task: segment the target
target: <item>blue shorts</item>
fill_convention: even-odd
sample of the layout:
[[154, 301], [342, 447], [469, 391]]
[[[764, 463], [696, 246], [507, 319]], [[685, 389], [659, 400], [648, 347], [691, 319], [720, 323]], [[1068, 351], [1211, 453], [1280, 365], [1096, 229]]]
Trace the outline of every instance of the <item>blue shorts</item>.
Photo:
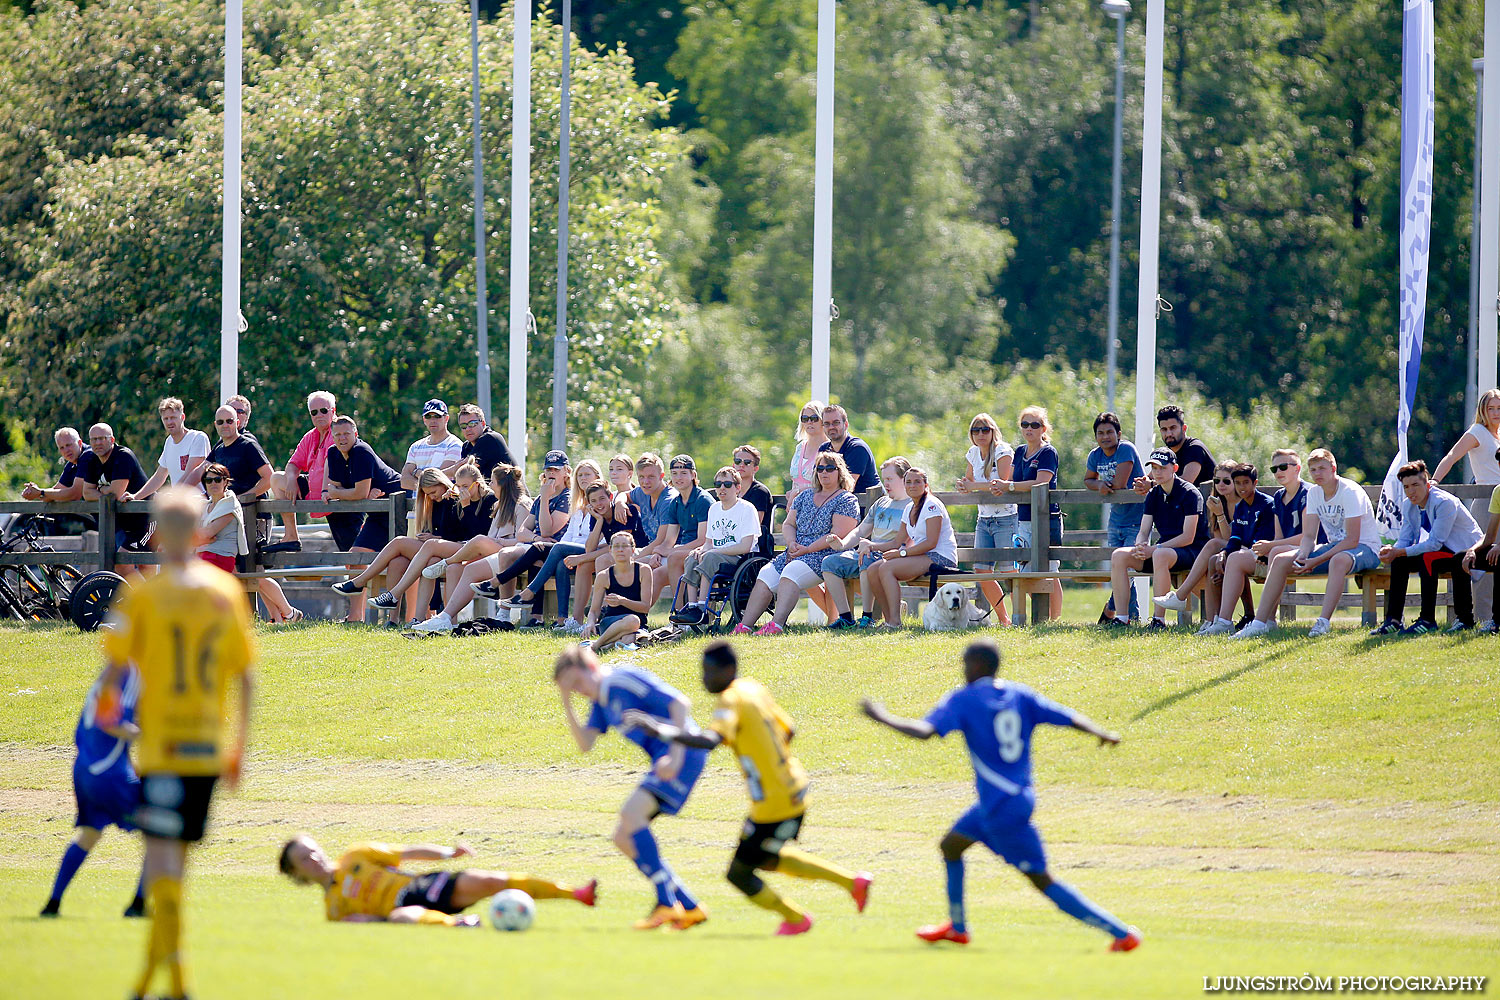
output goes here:
[[959, 818], [952, 828], [952, 832], [984, 845], [1006, 862], [1024, 873], [1038, 873], [1047, 871], [1045, 850], [1041, 837], [1030, 819], [1035, 803], [1034, 792], [1028, 788], [1023, 794], [1012, 798], [1013, 807], [1001, 810], [986, 810], [978, 801]]
[[874, 553], [861, 557], [857, 551], [852, 550], [833, 554], [825, 558], [820, 571], [848, 580], [857, 578], [863, 572], [880, 560]]
[[[1169, 550], [1175, 553], [1175, 561], [1171, 569], [1175, 571], [1187, 571], [1192, 567], [1201, 552], [1201, 547], [1173, 547]], [[1150, 557], [1143, 561], [1142, 572], [1149, 573], [1153, 571], [1154, 562]]]
[[[1378, 554], [1368, 546], [1361, 544], [1350, 550], [1345, 550], [1353, 557], [1354, 563], [1350, 573], [1366, 572], [1378, 568], [1381, 564]], [[1332, 560], [1328, 559], [1303, 575], [1311, 576], [1327, 575]], [[1309, 559], [1319, 557], [1332, 549], [1335, 543], [1330, 544], [1317, 548], [1309, 555]]]
[[103, 830], [112, 824], [127, 832], [137, 829], [131, 820], [141, 802], [141, 782], [132, 771], [111, 770], [101, 775], [91, 775], [85, 766], [74, 766], [74, 787], [76, 806], [75, 826]]
[[668, 781], [661, 778], [652, 770], [638, 787], [652, 795], [659, 804], [658, 814], [675, 815], [685, 804], [707, 761], [708, 750], [686, 749], [682, 769], [674, 780]]

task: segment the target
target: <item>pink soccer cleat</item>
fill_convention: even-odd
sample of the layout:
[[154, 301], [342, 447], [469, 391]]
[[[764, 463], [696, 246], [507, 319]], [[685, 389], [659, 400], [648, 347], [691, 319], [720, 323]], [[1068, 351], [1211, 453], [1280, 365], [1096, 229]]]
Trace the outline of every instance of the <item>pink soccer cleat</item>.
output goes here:
[[860, 872], [855, 878], [851, 893], [858, 912], [863, 913], [868, 903], [870, 887], [873, 881], [873, 875], [868, 872]]
[[812, 921], [810, 915], [804, 914], [802, 920], [797, 923], [786, 921], [781, 924], [775, 933], [779, 936], [793, 936], [802, 934], [812, 930]]

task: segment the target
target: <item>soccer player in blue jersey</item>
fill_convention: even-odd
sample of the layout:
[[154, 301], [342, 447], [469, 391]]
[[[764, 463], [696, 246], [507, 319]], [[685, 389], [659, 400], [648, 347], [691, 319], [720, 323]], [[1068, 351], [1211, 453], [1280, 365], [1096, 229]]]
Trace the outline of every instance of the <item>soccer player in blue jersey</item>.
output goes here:
[[[612, 728], [642, 748], [652, 762], [651, 770], [622, 806], [612, 841], [653, 884], [657, 901], [650, 914], [635, 924], [636, 929], [654, 929], [670, 923], [682, 931], [706, 920], [707, 913], [661, 857], [649, 824], [659, 815], [675, 815], [683, 807], [707, 761], [707, 751], [665, 741], [621, 721], [625, 712], [635, 710], [680, 729], [688, 726], [690, 704], [682, 694], [649, 671], [634, 665], [603, 666], [591, 649], [570, 644], [555, 661], [554, 680], [560, 690], [566, 719], [579, 749], [588, 753], [602, 734]], [[586, 721], [579, 722], [572, 696], [581, 695], [593, 704]]]
[[978, 801], [954, 825], [939, 845], [946, 865], [950, 920], [918, 929], [917, 935], [927, 942], [969, 943], [964, 911], [964, 851], [978, 841], [1015, 867], [1065, 913], [1112, 935], [1111, 951], [1129, 951], [1140, 945], [1141, 932], [1124, 924], [1048, 873], [1044, 845], [1031, 819], [1035, 801], [1030, 755], [1031, 732], [1039, 724], [1071, 727], [1097, 737], [1102, 745], [1119, 743], [1119, 736], [1103, 729], [1084, 716], [1043, 697], [1026, 686], [998, 679], [1001, 651], [992, 640], [980, 640], [968, 645], [963, 658], [966, 685], [949, 693], [922, 721], [892, 715], [879, 703], [865, 698], [861, 707], [870, 718], [908, 736], [923, 740], [962, 730], [975, 773]]
[[[135, 723], [135, 708], [140, 688], [140, 674], [131, 666], [123, 675], [116, 699], [122, 710], [118, 724], [102, 726], [96, 716], [104, 674], [90, 688], [75, 730], [76, 757], [72, 774], [77, 810], [74, 837], [63, 857], [48, 900], [40, 914], [43, 918], [58, 916], [61, 900], [70, 882], [99, 839], [103, 830], [112, 824], [129, 833], [135, 829], [130, 819], [141, 801], [140, 782], [131, 763], [127, 744], [140, 732]], [[123, 914], [128, 917], [144, 916], [143, 894], [139, 882], [133, 899]]]

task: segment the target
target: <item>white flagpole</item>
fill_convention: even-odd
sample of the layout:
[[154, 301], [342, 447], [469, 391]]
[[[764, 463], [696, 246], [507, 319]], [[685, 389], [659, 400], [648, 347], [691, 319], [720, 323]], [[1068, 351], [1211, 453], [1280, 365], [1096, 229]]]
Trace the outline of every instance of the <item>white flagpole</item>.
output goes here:
[[830, 389], [830, 334], [832, 305], [831, 278], [832, 202], [833, 166], [836, 13], [834, 0], [818, 0], [816, 87], [814, 224], [812, 297], [811, 398], [828, 402]]
[[221, 329], [220, 401], [238, 393], [237, 369], [240, 326], [242, 142], [241, 118], [242, 86], [242, 0], [227, 0], [225, 27], [225, 96], [222, 205], [223, 209]]
[[529, 326], [529, 275], [531, 103], [530, 79], [531, 63], [531, 0], [515, 0], [513, 7], [514, 27], [512, 133], [509, 328], [508, 444], [519, 467], [524, 469], [527, 451], [526, 415], [527, 365]]
[[1163, 105], [1164, 0], [1147, 0], [1141, 209], [1140, 254], [1138, 292], [1135, 445], [1144, 453], [1152, 448], [1156, 432], [1155, 410], [1156, 330], [1159, 272], [1161, 157]]
[[1486, 69], [1484, 84], [1481, 161], [1484, 179], [1481, 188], [1480, 227], [1478, 243], [1480, 266], [1477, 376], [1479, 392], [1497, 386], [1497, 311], [1497, 298], [1500, 294], [1500, 0], [1486, 0], [1484, 27], [1484, 52]]

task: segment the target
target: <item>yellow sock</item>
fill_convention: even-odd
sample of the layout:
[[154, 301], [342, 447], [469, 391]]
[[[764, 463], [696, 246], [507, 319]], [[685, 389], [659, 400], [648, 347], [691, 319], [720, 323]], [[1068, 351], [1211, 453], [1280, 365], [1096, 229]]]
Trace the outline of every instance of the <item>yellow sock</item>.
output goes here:
[[789, 845], [784, 845], [780, 852], [774, 870], [778, 872], [796, 877], [823, 881], [833, 883], [847, 890], [852, 890], [854, 882], [854, 875], [846, 870], [833, 865], [813, 855], [809, 854]]
[[769, 886], [764, 886], [760, 891], [748, 897], [749, 901], [759, 907], [778, 913], [787, 921], [793, 923], [798, 923], [807, 915], [801, 909], [785, 900]]
[[137, 995], [145, 995], [148, 991], [156, 969], [163, 964], [167, 966], [174, 996], [182, 996], [185, 992], [180, 946], [181, 928], [181, 884], [177, 878], [160, 877], [152, 881], [147, 893], [151, 910], [151, 928], [148, 940], [147, 961], [135, 991]]
[[573, 891], [547, 880], [518, 873], [507, 874], [507, 887], [524, 891], [535, 899], [565, 899], [573, 897]]
[[458, 918], [437, 911], [424, 909], [416, 919], [416, 923], [426, 925], [456, 926]]

